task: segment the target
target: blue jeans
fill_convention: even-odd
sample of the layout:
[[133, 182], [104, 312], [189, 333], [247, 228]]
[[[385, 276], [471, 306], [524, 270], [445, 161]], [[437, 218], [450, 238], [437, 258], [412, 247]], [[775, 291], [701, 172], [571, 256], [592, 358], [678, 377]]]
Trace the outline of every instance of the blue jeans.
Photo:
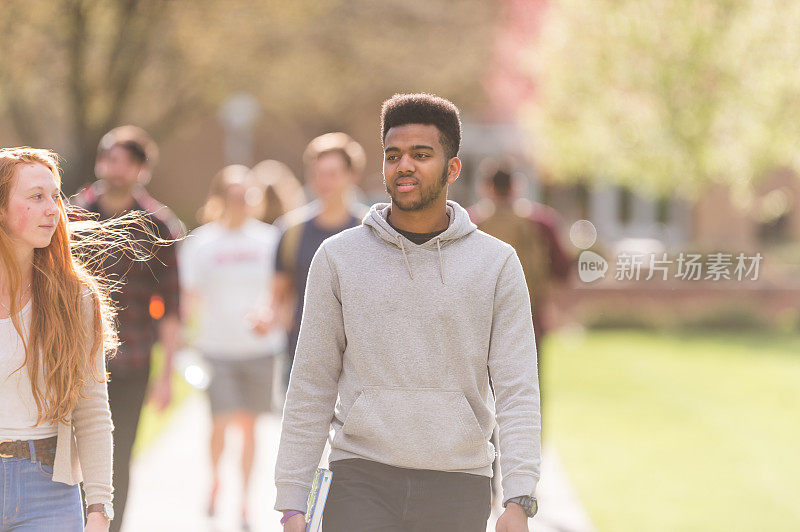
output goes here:
[[31, 459], [19, 458], [0, 458], [0, 531], [41, 531], [82, 532], [84, 528], [83, 508], [79, 486], [60, 483], [52, 480], [53, 468], [36, 460], [33, 447], [31, 444]]

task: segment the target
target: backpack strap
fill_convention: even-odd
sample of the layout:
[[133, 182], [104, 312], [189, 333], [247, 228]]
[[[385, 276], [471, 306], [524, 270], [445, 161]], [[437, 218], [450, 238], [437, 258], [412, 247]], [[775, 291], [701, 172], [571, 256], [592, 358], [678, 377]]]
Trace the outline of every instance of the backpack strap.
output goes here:
[[300, 223], [289, 227], [285, 230], [279, 251], [281, 258], [281, 262], [286, 270], [293, 273], [296, 271], [299, 248], [306, 223]]

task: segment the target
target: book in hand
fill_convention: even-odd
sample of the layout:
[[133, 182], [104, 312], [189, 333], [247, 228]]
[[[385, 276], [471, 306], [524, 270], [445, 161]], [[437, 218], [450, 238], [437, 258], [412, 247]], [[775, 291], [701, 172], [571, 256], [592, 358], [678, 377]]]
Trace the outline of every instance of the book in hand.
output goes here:
[[307, 525], [306, 532], [321, 532], [324, 509], [332, 479], [332, 473], [329, 469], [318, 468], [315, 474], [308, 500], [306, 519]]

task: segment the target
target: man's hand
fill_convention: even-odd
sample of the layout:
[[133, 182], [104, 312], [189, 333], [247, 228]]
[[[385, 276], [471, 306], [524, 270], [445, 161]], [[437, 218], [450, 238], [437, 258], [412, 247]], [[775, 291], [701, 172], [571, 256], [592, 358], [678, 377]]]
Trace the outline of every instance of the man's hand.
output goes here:
[[260, 336], [266, 334], [272, 330], [276, 326], [275, 316], [271, 308], [261, 311], [248, 314], [246, 317], [254, 333]]
[[85, 528], [85, 532], [108, 532], [110, 524], [110, 521], [102, 514], [98, 512], [90, 512], [87, 516], [87, 520]]
[[516, 503], [510, 502], [496, 523], [496, 532], [529, 532], [528, 523], [528, 518], [523, 508]]
[[305, 532], [306, 528], [306, 522], [304, 514], [296, 514], [287, 520], [283, 528], [284, 532]]
[[149, 393], [149, 400], [155, 405], [156, 409], [160, 412], [164, 411], [170, 403], [172, 398], [171, 371], [164, 374], [152, 387]]
[[172, 398], [172, 390], [171, 381], [173, 373], [173, 363], [175, 354], [181, 345], [181, 325], [178, 313], [165, 315], [159, 322], [159, 335], [162, 346], [164, 350], [164, 363], [159, 381], [152, 386], [150, 391], [149, 398], [153, 403], [159, 412], [163, 411], [170, 403]]

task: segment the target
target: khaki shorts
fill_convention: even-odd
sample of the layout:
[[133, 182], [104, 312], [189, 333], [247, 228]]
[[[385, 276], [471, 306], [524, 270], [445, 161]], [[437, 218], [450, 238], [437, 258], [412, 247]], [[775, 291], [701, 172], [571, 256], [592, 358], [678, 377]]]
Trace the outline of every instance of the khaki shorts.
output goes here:
[[228, 360], [206, 356], [211, 372], [211, 379], [207, 392], [210, 400], [212, 415], [216, 415], [240, 411], [245, 411], [257, 414], [267, 412], [271, 409], [273, 376], [275, 361], [276, 356], [267, 356], [245, 359]]

